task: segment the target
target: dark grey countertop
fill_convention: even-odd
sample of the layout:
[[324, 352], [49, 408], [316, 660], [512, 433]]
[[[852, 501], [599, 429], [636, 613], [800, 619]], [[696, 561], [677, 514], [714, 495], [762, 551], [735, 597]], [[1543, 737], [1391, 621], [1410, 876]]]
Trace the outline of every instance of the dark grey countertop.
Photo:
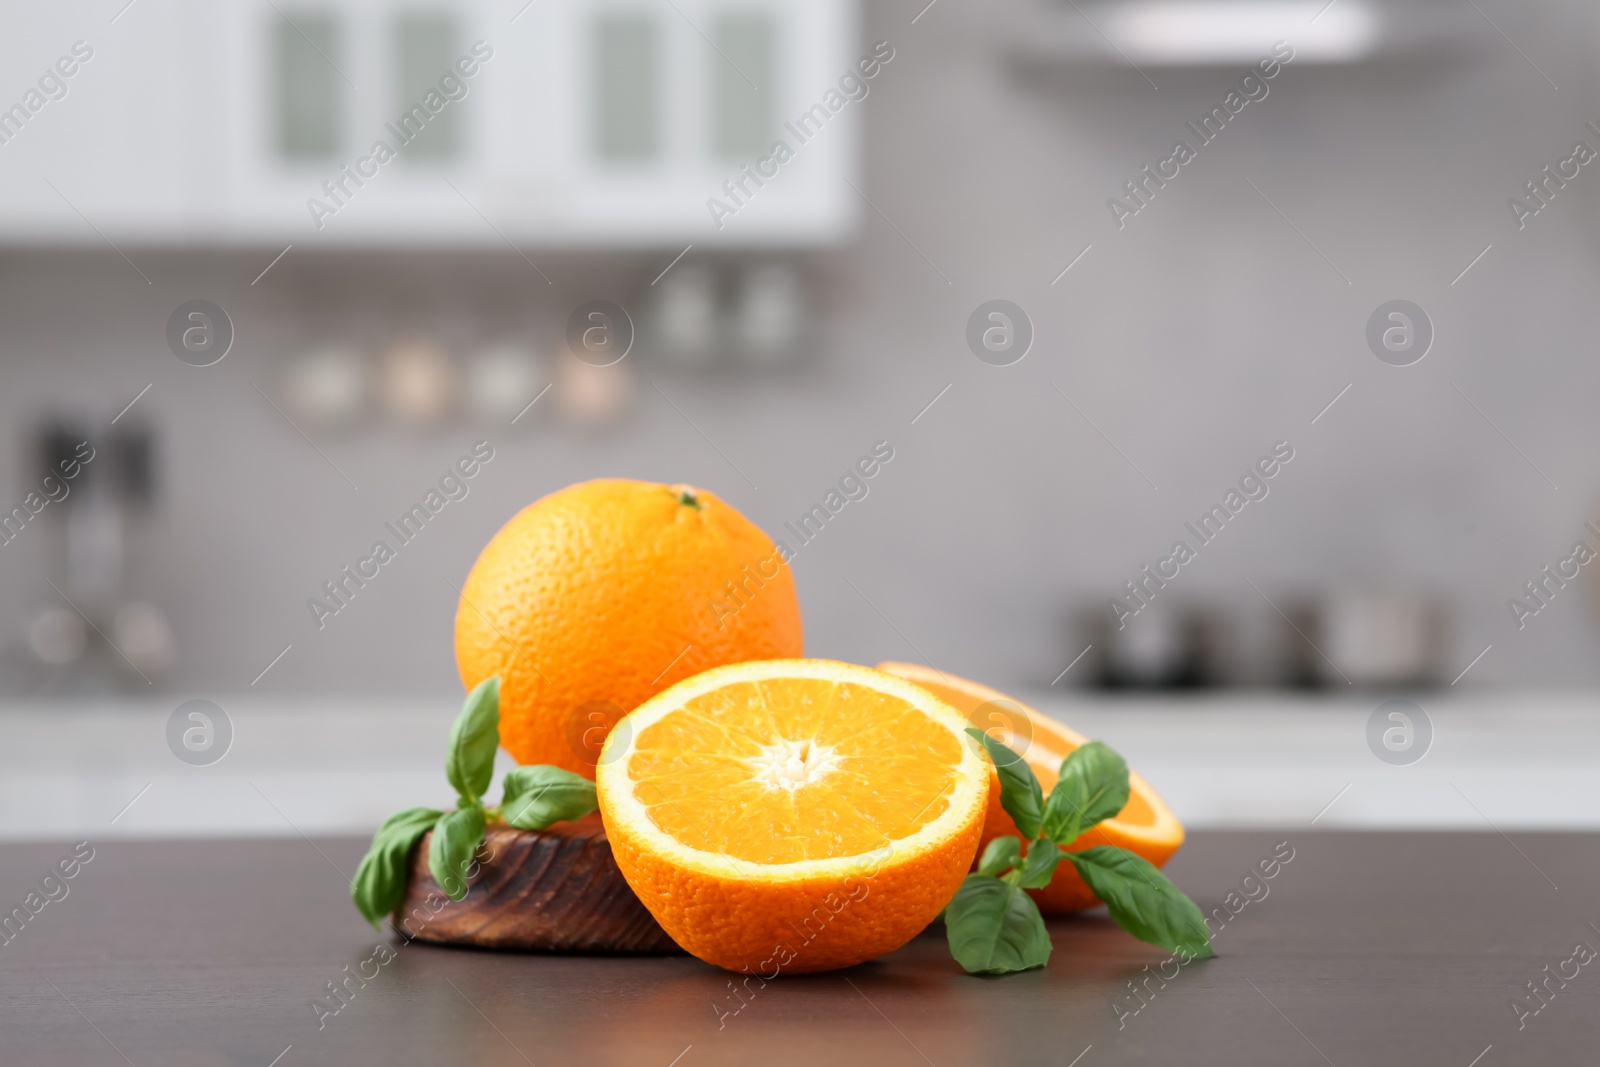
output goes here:
[[[729, 975], [686, 957], [639, 958], [514, 955], [403, 944], [366, 926], [348, 901], [346, 881], [366, 843], [354, 839], [95, 843], [93, 858], [0, 949], [0, 1063], [24, 1065], [187, 1067], [339, 1064], [696, 1067], [706, 1064], [1030, 1064], [1089, 1067], [1105, 1064], [1436, 1065], [1455, 1067], [1594, 1062], [1600, 1048], [1600, 959], [1583, 966], [1540, 1011], [1519, 1021], [1511, 1005], [1529, 982], [1564, 969], [1580, 941], [1600, 951], [1600, 836], [1573, 834], [1335, 832], [1196, 832], [1167, 870], [1209, 912], [1283, 840], [1295, 857], [1216, 933], [1217, 959], [1186, 965], [1133, 1015], [1126, 982], [1146, 976], [1166, 955], [1126, 937], [1099, 914], [1051, 923], [1055, 952], [1049, 969], [997, 979], [965, 977], [950, 959], [938, 927], [886, 958], [845, 972], [780, 978], [737, 998]], [[24, 907], [29, 892], [71, 846], [33, 843], [0, 846], [0, 904]], [[311, 1005], [362, 962], [371, 977], [336, 1015], [322, 1015]]]

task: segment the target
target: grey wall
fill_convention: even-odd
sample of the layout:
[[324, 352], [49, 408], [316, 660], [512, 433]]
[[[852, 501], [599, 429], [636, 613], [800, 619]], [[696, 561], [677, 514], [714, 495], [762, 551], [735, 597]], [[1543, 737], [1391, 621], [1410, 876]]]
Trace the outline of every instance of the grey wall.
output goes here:
[[[1297, 457], [1172, 591], [1262, 609], [1246, 578], [1273, 596], [1351, 583], [1436, 591], [1456, 612], [1449, 662], [1462, 666], [1492, 641], [1470, 681], [1566, 684], [1600, 681], [1591, 590], [1573, 587], [1518, 633], [1504, 601], [1575, 540], [1600, 487], [1594, 328], [1597, 167], [1589, 167], [1519, 233], [1505, 198], [1592, 133], [1595, 31], [1582, 4], [1483, 5], [1560, 91], [1497, 35], [1466, 58], [1331, 70], [1292, 65], [1120, 232], [1104, 201], [1225, 93], [1235, 72], [1152, 73], [1161, 89], [1114, 67], [1051, 78], [1017, 76], [1004, 61], [1003, 6], [943, 1], [910, 26], [921, 3], [870, 5], [865, 39], [889, 38], [898, 52], [865, 103], [865, 226], [852, 247], [805, 258], [819, 304], [820, 357], [806, 372], [771, 378], [674, 376], [641, 349], [631, 358], [685, 413], [640, 378], [634, 414], [609, 435], [575, 434], [541, 407], [515, 428], [460, 426], [426, 436], [379, 430], [317, 440], [357, 493], [251, 387], [275, 388], [286, 355], [329, 326], [447, 322], [462, 338], [524, 331], [554, 348], [568, 309], [592, 295], [632, 296], [677, 250], [621, 257], [542, 252], [548, 287], [517, 256], [327, 256], [297, 249], [255, 288], [248, 283], [275, 251], [203, 256], [128, 249], [152, 285], [115, 254], [12, 252], [0, 259], [0, 480], [8, 504], [24, 492], [23, 433], [46, 411], [65, 406], [105, 422], [150, 382], [135, 412], [160, 428], [166, 492], [140, 582], [174, 616], [183, 658], [164, 688], [190, 695], [241, 690], [288, 643], [295, 647], [259, 686], [279, 691], [452, 689], [453, 591], [482, 544], [518, 507], [572, 480], [613, 474], [709, 486], [771, 531], [807, 508], [873, 440], [888, 438], [897, 458], [796, 563], [812, 655], [922, 659], [1005, 686], [1048, 682], [1081, 647], [1064, 623], [1158, 557], [1273, 441], [1290, 440]], [[495, 442], [498, 458], [349, 608], [317, 632], [303, 603], [480, 435]], [[215, 368], [191, 369], [165, 351], [162, 326], [175, 304], [201, 295], [225, 304], [239, 327], [237, 348]], [[980, 364], [962, 340], [968, 312], [991, 296], [1021, 303], [1038, 330], [1033, 352], [1008, 369]], [[1395, 296], [1420, 302], [1438, 330], [1432, 353], [1409, 369], [1380, 364], [1362, 340], [1368, 314]], [[52, 593], [39, 574], [41, 539], [33, 530], [0, 550], [0, 632], [11, 638]], [[760, 487], [754, 488], [685, 420], [685, 414]], [[1491, 241], [1494, 248], [1456, 285], [1451, 280]], [[1050, 281], [1089, 243], [1093, 249], [1056, 285]], [[1310, 421], [1348, 383], [1353, 387], [1314, 427]]]

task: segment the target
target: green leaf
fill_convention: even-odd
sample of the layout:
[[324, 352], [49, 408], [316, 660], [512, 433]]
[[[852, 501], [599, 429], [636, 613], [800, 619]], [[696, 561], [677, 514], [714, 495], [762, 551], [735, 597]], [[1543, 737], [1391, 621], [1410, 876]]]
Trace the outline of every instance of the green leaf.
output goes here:
[[1129, 795], [1129, 781], [1126, 763], [1117, 753], [1101, 742], [1092, 741], [1076, 749], [1063, 760], [1057, 782], [1044, 809], [1043, 830], [1045, 836], [1062, 845], [1069, 845], [1084, 831], [1104, 820], [1115, 816], [1126, 806]]
[[482, 840], [486, 821], [483, 809], [476, 805], [449, 812], [438, 819], [434, 826], [429, 851], [429, 868], [434, 879], [452, 900], [460, 901], [467, 893], [466, 872], [472, 861], [473, 854]]
[[381, 825], [357, 870], [351, 886], [351, 898], [364, 917], [376, 927], [384, 916], [392, 913], [404, 898], [411, 849], [442, 814], [434, 809], [417, 807], [405, 810], [391, 816]]
[[556, 821], [577, 819], [597, 809], [596, 787], [594, 782], [567, 770], [547, 765], [518, 766], [506, 774], [503, 783], [502, 817], [507, 824], [525, 830], [543, 830]]
[[1080, 815], [1075, 807], [1071, 787], [1064, 788], [1059, 781], [1045, 802], [1040, 829], [1041, 836], [1055, 844], [1070, 845], [1079, 836], [1083, 828]]
[[1021, 855], [1020, 840], [1014, 836], [1008, 835], [994, 838], [985, 849], [978, 863], [977, 873], [990, 876], [999, 876], [1018, 863]]
[[1158, 869], [1142, 858], [1126, 850], [1108, 846], [1098, 846], [1077, 852], [1064, 853], [1087, 885], [1107, 907], [1113, 921], [1133, 936], [1171, 951], [1181, 951], [1197, 959], [1213, 956], [1203, 915], [1197, 905], [1174, 886]]
[[1052, 946], [1036, 904], [1022, 889], [987, 875], [970, 873], [945, 909], [947, 937], [952, 955], [966, 972], [976, 974], [1001, 974], [1044, 966], [1048, 961]]
[[968, 726], [965, 731], [981, 743], [987, 751], [996, 769], [1001, 785], [1001, 804], [1021, 832], [1028, 840], [1037, 837], [1041, 821], [1043, 798], [1041, 786], [1024, 758], [982, 731]]
[[1030, 843], [1025, 863], [1019, 868], [1017, 884], [1020, 888], [1029, 889], [1043, 888], [1048, 885], [1060, 858], [1061, 852], [1054, 842], [1044, 839], [1040, 839]]
[[498, 726], [499, 719], [498, 706], [500, 681], [497, 675], [482, 682], [469, 693], [451, 730], [446, 765], [447, 779], [460, 795], [470, 800], [480, 799], [488, 790], [492, 776], [495, 754], [499, 743]]

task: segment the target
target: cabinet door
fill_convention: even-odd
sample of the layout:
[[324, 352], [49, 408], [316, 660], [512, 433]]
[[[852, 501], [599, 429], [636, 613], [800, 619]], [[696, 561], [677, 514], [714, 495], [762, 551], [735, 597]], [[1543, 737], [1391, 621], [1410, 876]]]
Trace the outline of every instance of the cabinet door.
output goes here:
[[[533, 239], [591, 244], [726, 243], [820, 243], [844, 237], [858, 216], [856, 197], [844, 179], [855, 180], [861, 104], [851, 103], [829, 118], [826, 131], [802, 144], [785, 126], [834, 89], [856, 60], [855, 4], [845, 0], [598, 0], [590, 3], [540, 4], [528, 9], [506, 36], [507, 61], [491, 72], [490, 125], [496, 134], [482, 192], [486, 211], [512, 231]], [[759, 187], [742, 172], [767, 157], [778, 141], [785, 141], [793, 157]], [[708, 201], [730, 202], [724, 182], [745, 185], [733, 216], [714, 214]]]
[[393, 3], [382, 0], [251, 0], [229, 6], [227, 36], [237, 65], [229, 83], [229, 110], [241, 119], [230, 126], [228, 153], [232, 181], [226, 231], [237, 240], [304, 241], [308, 246], [443, 243], [472, 245], [499, 241], [464, 197], [483, 165], [489, 131], [483, 126], [485, 73], [499, 60], [486, 4], [474, 2]]

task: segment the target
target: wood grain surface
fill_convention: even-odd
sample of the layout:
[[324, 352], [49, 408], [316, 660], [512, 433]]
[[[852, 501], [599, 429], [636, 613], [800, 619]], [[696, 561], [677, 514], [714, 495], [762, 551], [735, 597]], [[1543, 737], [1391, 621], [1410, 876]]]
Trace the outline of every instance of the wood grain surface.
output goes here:
[[[0, 1062], [7, 1067], [441, 1067], [700, 1067], [727, 1064], [903, 1067], [1169, 1065], [1180, 1067], [1490, 1067], [1595, 1063], [1600, 1047], [1600, 960], [1585, 966], [1520, 1027], [1510, 1005], [1583, 942], [1600, 949], [1600, 837], [1579, 834], [1338, 832], [1301, 829], [1194, 834], [1166, 870], [1205, 910], [1237, 908], [1215, 936], [1216, 959], [1185, 965], [1175, 978], [1150, 980], [1166, 954], [1131, 940], [1097, 913], [1049, 922], [1055, 951], [1048, 969], [995, 979], [962, 975], [936, 926], [886, 958], [839, 973], [741, 980], [686, 956], [610, 956], [476, 951], [403, 940], [365, 924], [349, 901], [348, 883], [366, 839], [92, 842], [96, 855], [0, 949]], [[0, 907], [19, 906], [71, 847], [69, 842], [0, 845]], [[1284, 841], [1295, 853], [1247, 904], [1242, 881]], [[1130, 981], [1149, 990], [1132, 1001]]]
[[431, 875], [427, 859], [431, 830], [413, 851], [407, 896], [391, 921], [406, 936], [425, 941], [498, 949], [581, 952], [671, 953], [682, 952], [654, 920], [628, 886], [615, 862], [598, 812], [572, 822], [563, 822], [538, 833], [491, 825], [480, 848], [481, 871], [470, 879], [467, 895], [460, 901], [451, 901]]

